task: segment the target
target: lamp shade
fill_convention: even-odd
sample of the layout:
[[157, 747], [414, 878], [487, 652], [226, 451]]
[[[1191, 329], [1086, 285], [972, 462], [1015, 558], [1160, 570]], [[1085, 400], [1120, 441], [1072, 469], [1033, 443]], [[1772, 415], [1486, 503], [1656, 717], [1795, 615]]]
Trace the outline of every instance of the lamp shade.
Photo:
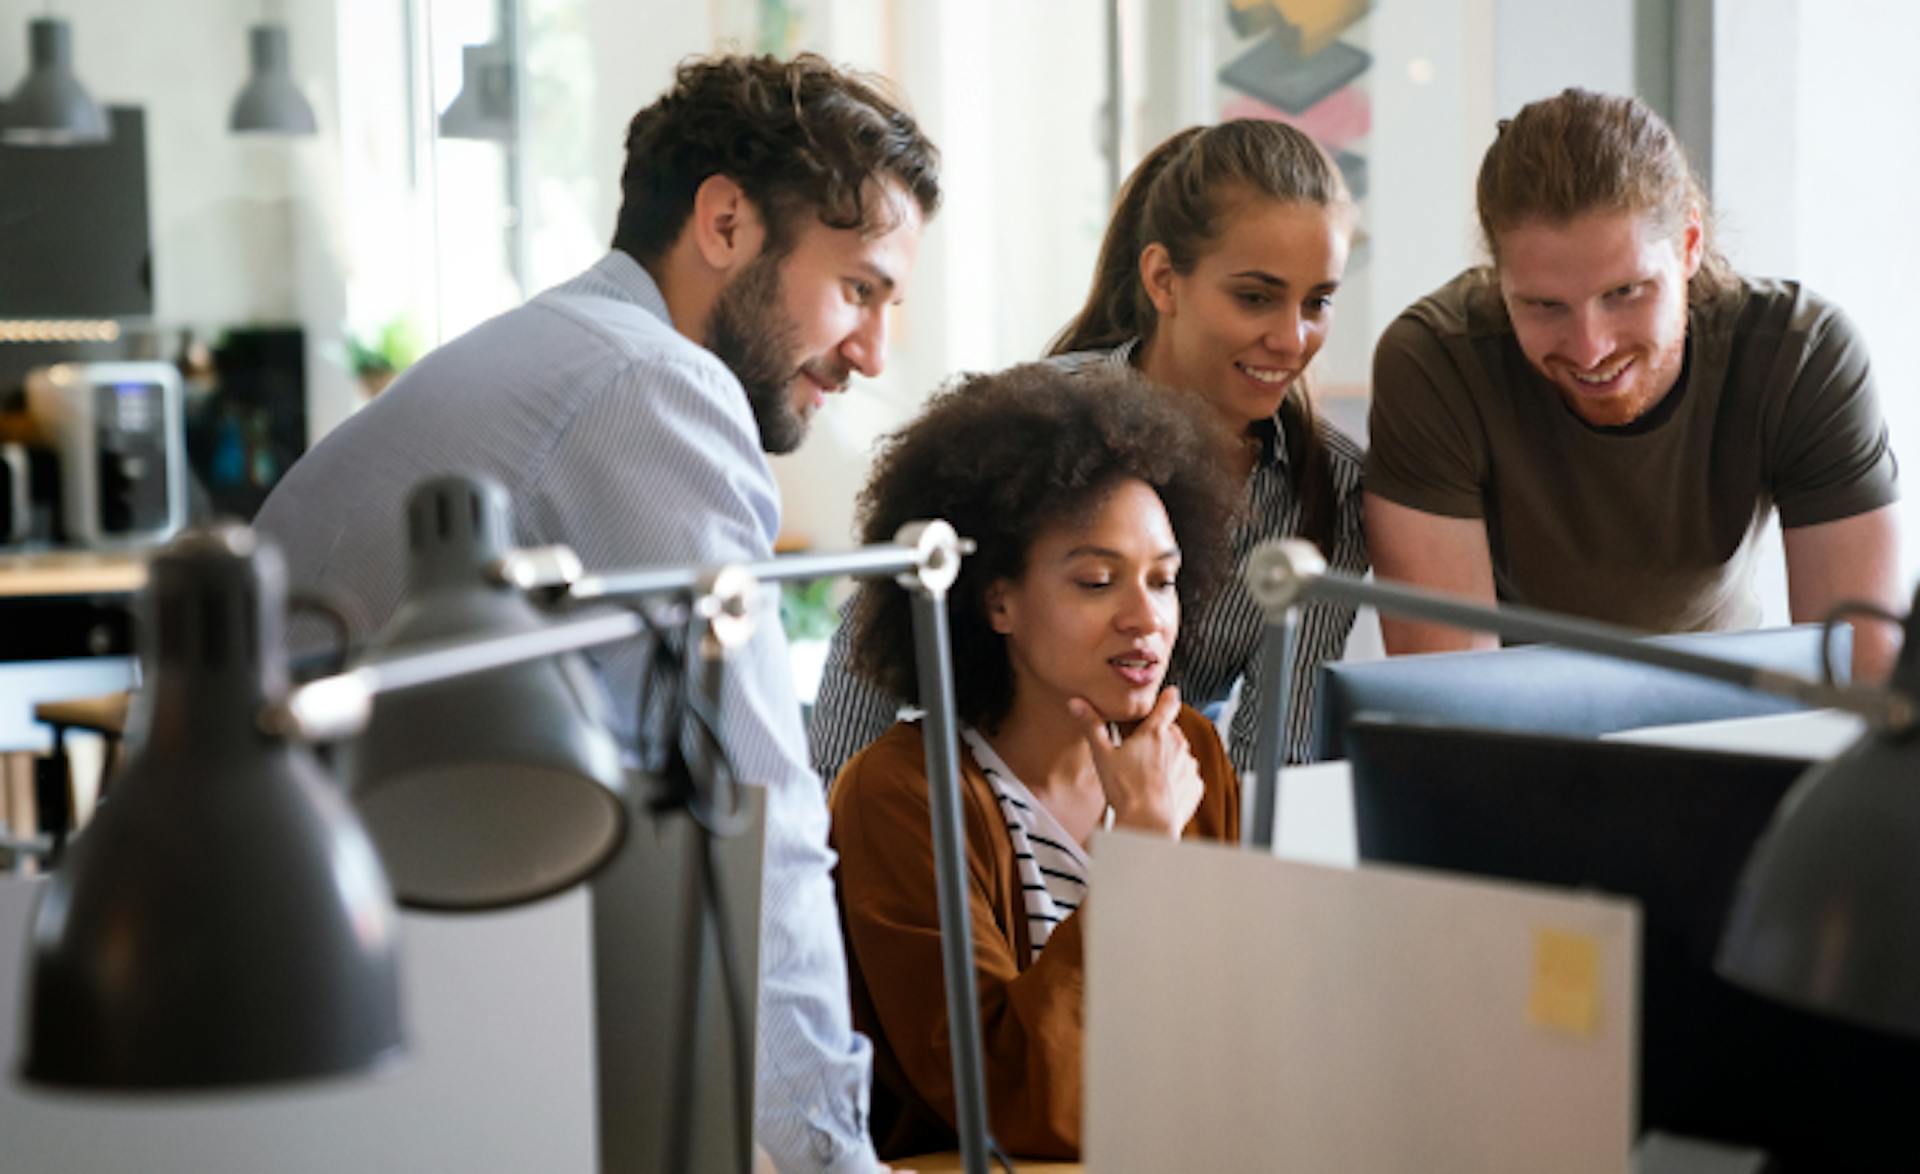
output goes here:
[[312, 108], [298, 88], [291, 74], [288, 32], [283, 24], [269, 23], [252, 26], [249, 31], [251, 74], [233, 104], [229, 127], [233, 132], [290, 135], [313, 135], [317, 130]]
[[378, 857], [346, 802], [302, 748], [262, 732], [254, 717], [287, 687], [281, 649], [285, 587], [280, 559], [242, 528], [187, 532], [154, 560], [142, 605], [142, 658], [146, 682], [131, 717], [131, 756], [114, 789], [47, 884], [32, 919], [22, 1078], [37, 1084], [99, 1090], [179, 1090], [336, 1076], [380, 1068], [402, 1054], [395, 912]]
[[102, 142], [109, 138], [109, 127], [105, 114], [77, 78], [72, 66], [71, 28], [64, 20], [38, 17], [29, 22], [29, 71], [21, 83], [0, 108], [0, 141], [18, 145], [66, 146]]
[[[355, 799], [404, 905], [451, 910], [501, 908], [549, 896], [584, 880], [614, 855], [626, 831], [625, 784], [618, 748], [603, 719], [599, 686], [578, 656], [569, 653], [380, 695], [365, 732], [345, 749]], [[446, 476], [421, 483], [408, 502], [409, 580], [407, 594], [372, 650], [376, 656], [468, 637], [536, 631], [545, 625], [540, 613], [517, 591], [496, 581], [488, 570], [508, 549], [508, 497], [497, 483]]]
[[500, 41], [464, 46], [462, 54], [462, 87], [454, 101], [440, 116], [439, 126], [441, 137], [509, 142], [514, 138], [516, 122], [514, 65], [508, 46]]
[[[1762, 994], [1874, 1028], [1920, 1038], [1920, 806], [1920, 733], [1872, 731], [1837, 758], [1811, 768], [1783, 801], [1749, 859], [1730, 913], [1716, 964], [1722, 976]], [[1891, 684], [1910, 698], [1920, 691], [1920, 599], [1906, 621], [1905, 644]]]

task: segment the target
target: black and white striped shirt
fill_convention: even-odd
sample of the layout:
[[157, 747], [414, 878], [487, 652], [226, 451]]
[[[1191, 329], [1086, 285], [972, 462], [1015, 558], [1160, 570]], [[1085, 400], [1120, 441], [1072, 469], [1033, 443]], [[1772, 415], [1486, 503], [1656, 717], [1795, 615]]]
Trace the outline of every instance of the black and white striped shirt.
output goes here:
[[[1182, 620], [1179, 687], [1186, 702], [1199, 708], [1225, 699], [1242, 676], [1246, 680], [1226, 739], [1232, 764], [1242, 775], [1252, 769], [1260, 688], [1256, 666], [1265, 626], [1264, 615], [1247, 590], [1241, 573], [1252, 548], [1268, 538], [1299, 536], [1303, 520], [1277, 415], [1264, 432], [1262, 453], [1247, 483], [1247, 508], [1232, 537], [1233, 574], [1222, 590]], [[812, 760], [822, 779], [832, 781], [845, 761], [894, 723], [901, 705], [849, 672], [850, 630], [843, 624], [832, 640], [809, 730]], [[1309, 761], [1317, 670], [1321, 663], [1339, 658], [1355, 619], [1355, 609], [1346, 604], [1313, 602], [1301, 609], [1290, 676], [1290, 699], [1285, 744], [1288, 763]], [[1330, 568], [1358, 576], [1369, 570], [1361, 513], [1362, 452], [1353, 440], [1323, 420], [1319, 421], [1336, 491], [1336, 535], [1332, 549], [1325, 552]], [[1109, 351], [1076, 352], [1050, 360], [1073, 372], [1099, 365], [1130, 366], [1134, 341]]]
[[1080, 908], [1089, 888], [1090, 864], [1084, 848], [1064, 829], [1043, 802], [1039, 801], [976, 730], [967, 726], [960, 731], [964, 743], [988, 781], [998, 803], [1011, 845], [1028, 927], [1031, 961], [1037, 961], [1055, 928]]

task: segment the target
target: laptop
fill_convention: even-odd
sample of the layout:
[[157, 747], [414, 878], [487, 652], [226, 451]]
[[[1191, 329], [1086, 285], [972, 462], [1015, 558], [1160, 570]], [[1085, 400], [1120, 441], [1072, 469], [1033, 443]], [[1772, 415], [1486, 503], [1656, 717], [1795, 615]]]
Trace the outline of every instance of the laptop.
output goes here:
[[1337, 869], [1287, 861], [1231, 847], [1111, 832], [1095, 840], [1087, 942], [1085, 1164], [1104, 1173], [1271, 1170], [1516, 1174], [1620, 1174], [1629, 1168], [1639, 915], [1628, 901], [1392, 868]]

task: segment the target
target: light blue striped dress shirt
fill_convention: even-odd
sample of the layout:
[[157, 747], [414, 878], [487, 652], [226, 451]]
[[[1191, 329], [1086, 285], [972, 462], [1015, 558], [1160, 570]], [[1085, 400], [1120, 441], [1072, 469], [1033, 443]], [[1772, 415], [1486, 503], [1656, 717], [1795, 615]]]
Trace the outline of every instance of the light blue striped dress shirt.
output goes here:
[[[403, 502], [422, 477], [446, 472], [483, 473], [507, 487], [514, 503], [515, 540], [525, 544], [566, 543], [594, 570], [768, 558], [779, 527], [780, 499], [742, 387], [718, 358], [674, 330], [656, 283], [634, 259], [615, 250], [582, 275], [436, 349], [294, 465], [263, 507], [255, 524], [283, 546], [294, 587], [319, 593], [345, 606], [358, 642], [374, 634], [397, 606], [404, 584]], [[783, 1170], [866, 1171], [877, 1165], [866, 1127], [871, 1045], [851, 1028], [845, 963], [832, 886], [823, 789], [810, 767], [777, 616], [770, 605], [753, 641], [730, 665], [721, 721], [731, 757], [743, 778], [767, 787], [755, 1136]], [[644, 649], [635, 642], [590, 653], [623, 741], [630, 745]]]

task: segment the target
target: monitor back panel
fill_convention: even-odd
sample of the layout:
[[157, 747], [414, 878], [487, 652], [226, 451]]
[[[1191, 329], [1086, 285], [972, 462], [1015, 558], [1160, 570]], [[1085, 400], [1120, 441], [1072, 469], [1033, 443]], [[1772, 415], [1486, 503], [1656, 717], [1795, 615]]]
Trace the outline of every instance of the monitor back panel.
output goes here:
[[1724, 982], [1711, 969], [1720, 933], [1745, 859], [1782, 798], [1807, 766], [1798, 761], [1641, 745], [1360, 721], [1349, 730], [1356, 832], [1361, 859], [1623, 895], [1640, 901], [1644, 921], [1640, 1090], [1642, 1128], [1766, 1147], [1793, 1169], [1835, 1169], [1890, 1144], [1911, 1148], [1907, 1114], [1920, 1102], [1920, 1047], [1770, 1002]]
[[[1321, 667], [1315, 713], [1315, 757], [1322, 760], [1346, 757], [1345, 729], [1361, 713], [1477, 727], [1590, 736], [1639, 727], [1765, 715], [1801, 708], [1794, 702], [1724, 683], [1552, 646], [1534, 645], [1481, 652], [1449, 653], [1328, 664]], [[1786, 628], [1649, 637], [1649, 642], [1815, 677], [1821, 673], [1819, 625]], [[1839, 665], [1847, 665], [1852, 633], [1843, 626], [1835, 634], [1834, 655]]]

